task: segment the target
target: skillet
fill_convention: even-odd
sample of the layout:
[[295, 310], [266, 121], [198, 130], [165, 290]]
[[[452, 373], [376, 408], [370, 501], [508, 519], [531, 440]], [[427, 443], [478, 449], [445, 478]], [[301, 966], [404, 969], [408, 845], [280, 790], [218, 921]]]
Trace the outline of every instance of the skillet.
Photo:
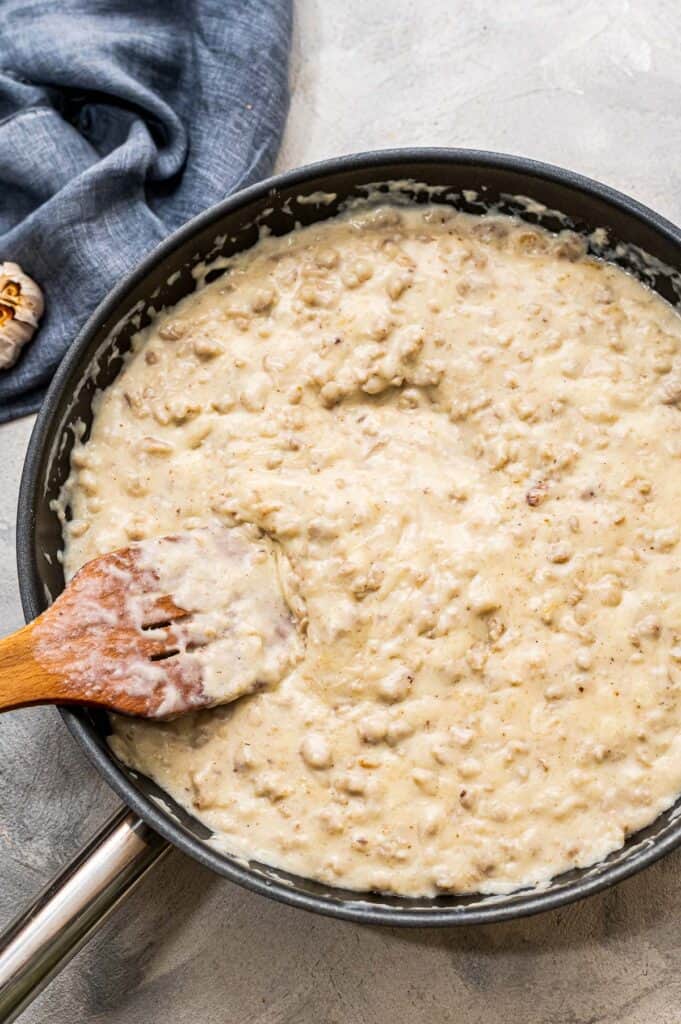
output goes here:
[[[60, 524], [50, 506], [66, 478], [74, 439], [90, 429], [93, 397], [116, 378], [134, 332], [149, 322], [153, 310], [172, 305], [196, 287], [192, 268], [219, 255], [229, 256], [254, 244], [262, 227], [278, 235], [334, 215], [346, 200], [364, 197], [372, 184], [384, 192], [393, 181], [389, 199], [450, 203], [471, 213], [484, 213], [491, 207], [556, 231], [568, 227], [590, 237], [590, 250], [623, 266], [676, 305], [681, 304], [681, 232], [671, 223], [627, 196], [572, 172], [519, 157], [457, 149], [402, 149], [340, 157], [279, 175], [237, 193], [183, 226], [147, 257], [107, 297], [83, 327], [54, 377], [30, 439], [21, 485], [17, 523], [17, 557], [22, 604], [27, 621], [39, 614], [64, 585], [58, 554], [61, 544]], [[107, 745], [107, 716], [86, 709], [60, 709], [67, 727], [98, 770], [126, 805], [0, 940], [0, 1019], [12, 1021], [158, 859], [174, 846], [226, 878], [256, 892], [303, 909], [361, 923], [423, 927], [490, 923], [552, 909], [599, 891], [649, 865], [681, 842], [681, 801], [601, 863], [565, 873], [543, 887], [500, 896], [453, 895], [415, 899], [349, 892], [291, 875], [262, 864], [239, 862], [209, 846], [210, 831], [151, 782], [117, 761]], [[414, 188], [414, 181], [433, 189]]]

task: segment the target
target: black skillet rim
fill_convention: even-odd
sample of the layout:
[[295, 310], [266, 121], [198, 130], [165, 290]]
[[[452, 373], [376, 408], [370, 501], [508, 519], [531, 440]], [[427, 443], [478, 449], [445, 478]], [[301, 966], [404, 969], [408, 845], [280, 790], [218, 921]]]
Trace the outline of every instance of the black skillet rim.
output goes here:
[[[531, 180], [542, 180], [586, 193], [636, 218], [681, 249], [681, 232], [675, 225], [637, 201], [601, 183], [571, 171], [528, 158], [486, 151], [450, 148], [402, 148], [352, 154], [317, 162], [274, 176], [238, 192], [189, 221], [157, 246], [106, 296], [77, 335], [52, 380], [31, 435], [24, 463], [18, 502], [16, 551], [20, 592], [25, 617], [28, 622], [42, 610], [42, 587], [34, 557], [35, 498], [43, 455], [51, 440], [63, 387], [101, 322], [114, 316], [119, 303], [165, 256], [222, 216], [263, 197], [271, 190], [304, 185], [308, 179], [350, 171], [375, 168], [379, 175], [383, 167], [423, 163], [477, 165], [524, 174]], [[490, 902], [449, 907], [434, 905], [432, 909], [410, 909], [407, 899], [404, 907], [364, 902], [360, 892], [351, 898], [328, 886], [328, 897], [298, 891], [290, 885], [263, 878], [248, 868], [213, 850], [186, 832], [164, 811], [135, 788], [120, 767], [97, 743], [94, 727], [77, 712], [65, 707], [58, 709], [69, 730], [104, 779], [131, 809], [174, 846], [206, 867], [248, 889], [287, 904], [318, 913], [364, 924], [425, 927], [488, 924], [552, 910], [603, 890], [645, 868], [681, 844], [681, 819], [659, 838], [653, 838], [620, 863], [605, 867], [596, 875], [577, 878], [555, 890], [535, 889], [506, 896]]]

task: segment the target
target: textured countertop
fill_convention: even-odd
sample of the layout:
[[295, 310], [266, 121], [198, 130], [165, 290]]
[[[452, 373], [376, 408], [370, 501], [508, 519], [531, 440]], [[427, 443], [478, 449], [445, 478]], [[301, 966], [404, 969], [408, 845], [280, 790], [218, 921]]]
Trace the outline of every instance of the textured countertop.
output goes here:
[[[362, 928], [297, 911], [242, 891], [175, 852], [157, 869], [22, 1018], [29, 1024], [132, 1023], [149, 1024], [391, 1024], [456, 1021], [479, 1024], [676, 1024], [681, 1021], [681, 852], [601, 896], [554, 913], [493, 927], [444, 931]], [[528, 155], [573, 168], [623, 189], [677, 222], [681, 221], [681, 66], [678, 59], [681, 7], [673, 0], [525, 0], [521, 5], [482, 0], [466, 4], [443, 0], [299, 0], [292, 69], [293, 101], [279, 165], [281, 169], [344, 152], [409, 144], [479, 147]], [[26, 710], [0, 719], [0, 925], [4, 925], [118, 805], [52, 711]], [[16, 492], [31, 421], [23, 420], [0, 428], [0, 632], [21, 624], [13, 551]]]

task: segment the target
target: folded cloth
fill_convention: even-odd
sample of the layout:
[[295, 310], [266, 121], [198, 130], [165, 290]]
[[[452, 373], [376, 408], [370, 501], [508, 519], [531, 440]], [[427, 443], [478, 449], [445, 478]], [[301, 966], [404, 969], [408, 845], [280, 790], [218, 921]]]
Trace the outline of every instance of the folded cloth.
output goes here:
[[35, 411], [60, 360], [83, 322], [106, 292], [170, 231], [234, 190], [270, 172], [278, 147], [288, 106], [287, 74], [291, 29], [291, 0], [58, 0], [3, 0], [0, 24], [0, 261], [13, 261], [41, 285], [47, 308], [41, 326], [13, 369], [0, 373], [0, 422]]

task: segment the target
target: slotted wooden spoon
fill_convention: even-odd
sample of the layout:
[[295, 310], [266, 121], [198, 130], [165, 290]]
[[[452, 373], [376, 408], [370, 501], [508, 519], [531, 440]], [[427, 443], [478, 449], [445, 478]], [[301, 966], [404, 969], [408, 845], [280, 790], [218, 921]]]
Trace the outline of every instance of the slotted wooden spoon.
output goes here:
[[0, 641], [0, 710], [50, 703], [94, 705], [125, 714], [155, 718], [166, 718], [213, 703], [203, 693], [200, 668], [188, 645], [184, 627], [191, 620], [188, 612], [176, 604], [171, 594], [160, 594], [158, 576], [149, 566], [150, 546], [170, 543], [176, 538], [164, 538], [146, 543], [144, 561], [135, 545], [91, 560], [79, 571], [49, 609], [31, 623]]

